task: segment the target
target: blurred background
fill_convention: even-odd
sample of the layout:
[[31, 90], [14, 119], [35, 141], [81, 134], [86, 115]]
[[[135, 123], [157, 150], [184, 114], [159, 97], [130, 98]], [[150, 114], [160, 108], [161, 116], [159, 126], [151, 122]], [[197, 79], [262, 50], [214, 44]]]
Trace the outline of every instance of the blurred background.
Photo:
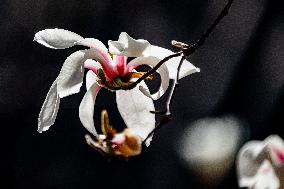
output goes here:
[[[152, 189], [161, 188], [165, 189], [202, 188], [238, 188], [235, 170], [235, 155], [242, 144], [246, 141], [254, 139], [262, 140], [272, 133], [284, 137], [283, 123], [284, 91], [284, 9], [278, 0], [236, 0], [232, 6], [229, 15], [225, 17], [200, 49], [187, 59], [202, 71], [181, 80], [172, 106], [173, 120], [155, 134], [151, 146], [140, 155], [127, 161], [109, 160], [99, 154], [85, 143], [84, 136], [87, 132], [81, 125], [78, 115], [78, 108], [85, 91], [83, 86], [81, 93], [63, 99], [60, 108], [55, 125], [48, 131], [42, 134], [37, 133], [37, 117], [48, 90], [58, 74], [65, 59], [68, 55], [82, 47], [60, 50], [49, 49], [33, 42], [34, 35], [37, 31], [48, 28], [64, 28], [86, 37], [95, 37], [106, 44], [109, 39], [116, 40], [123, 30], [135, 38], [147, 39], [150, 43], [167, 48], [171, 48], [170, 43], [173, 39], [193, 44], [213, 21], [226, 3], [226, 0], [155, 0], [149, 1], [85, 0], [1, 0], [0, 9], [0, 82], [1, 168], [1, 185], [6, 184], [6, 188], [35, 188], [39, 189], [62, 188], [121, 188]], [[114, 94], [104, 91], [98, 95], [94, 116], [95, 122], [98, 126], [100, 111], [105, 108], [109, 111], [111, 124], [122, 129], [124, 124], [117, 111]], [[161, 109], [164, 97], [155, 104]]]

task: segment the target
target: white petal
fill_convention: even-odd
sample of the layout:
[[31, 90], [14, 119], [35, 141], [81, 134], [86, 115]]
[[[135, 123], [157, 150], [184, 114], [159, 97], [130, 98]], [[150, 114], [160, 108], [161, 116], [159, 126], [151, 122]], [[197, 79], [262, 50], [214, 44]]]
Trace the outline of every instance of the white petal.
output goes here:
[[239, 181], [239, 186], [242, 187], [246, 187], [254, 189], [279, 189], [280, 185], [279, 179], [278, 179], [272, 166], [268, 160], [264, 160], [266, 161], [263, 161], [259, 169], [254, 177], [248, 178], [243, 179]]
[[99, 79], [94, 72], [90, 70], [90, 71], [87, 72], [86, 77], [86, 90], [89, 90], [90, 87], [99, 80]]
[[60, 73], [58, 77], [57, 87], [58, 93], [60, 97], [61, 98], [77, 93], [78, 93], [82, 84], [84, 75], [84, 69], [83, 65], [86, 59], [85, 54], [86, 51], [76, 51], [76, 52], [70, 55], [65, 61], [61, 69]]
[[113, 41], [109, 40], [108, 43], [109, 47], [109, 51], [111, 54], [118, 55], [123, 55], [129, 57], [135, 57], [144, 56], [148, 56], [150, 52], [150, 47], [151, 47], [150, 43], [146, 40], [140, 39], [136, 40], [129, 36], [126, 32], [122, 32], [119, 37], [118, 41]]
[[84, 96], [80, 104], [79, 109], [79, 116], [82, 123], [85, 128], [91, 133], [96, 136], [97, 136], [97, 133], [94, 124], [93, 116], [94, 112], [94, 107], [96, 99], [98, 92], [101, 88], [97, 83], [94, 83], [89, 89]]
[[108, 49], [106, 47], [102, 42], [97, 39], [91, 38], [85, 38], [81, 40], [76, 42], [75, 44], [77, 45], [81, 45], [86, 46], [92, 48], [94, 48], [98, 50], [102, 51], [102, 52], [107, 54], [108, 53]]
[[251, 141], [247, 143], [241, 148], [241, 149], [238, 154], [237, 161], [237, 171], [239, 179], [239, 181], [246, 179], [244, 180], [251, 178], [255, 176], [262, 162], [265, 158], [265, 146], [263, 142], [259, 141]]
[[[142, 94], [139, 89], [139, 86], [136, 86], [134, 89], [130, 90], [120, 90], [116, 91], [116, 98], [118, 109], [122, 117], [128, 128], [130, 128], [133, 132], [139, 136], [144, 140], [148, 135], [155, 127], [155, 115], [149, 112], [154, 110], [154, 105], [152, 99], [149, 98]], [[146, 84], [143, 81], [139, 84], [141, 85], [145, 88], [147, 88]], [[147, 142], [146, 146], [150, 144], [151, 138], [147, 141]]]
[[57, 92], [57, 80], [55, 80], [52, 85], [46, 97], [40, 112], [38, 120], [38, 132], [40, 133], [49, 129], [50, 126], [54, 124], [57, 114], [60, 102], [60, 100], [59, 96]]
[[101, 68], [102, 68], [101, 64], [99, 62], [89, 59], [87, 59], [84, 64], [84, 67], [90, 70], [96, 71]]
[[[181, 67], [180, 72], [179, 79], [180, 79], [189, 75], [196, 72], [200, 72], [200, 70], [201, 69], [197, 68], [188, 61], [186, 60], [185, 59]], [[166, 62], [165, 65], [168, 67], [170, 79], [174, 79], [176, 78], [178, 65], [180, 61], [180, 57], [175, 57]], [[154, 56], [160, 59], [162, 59], [170, 55], [174, 54], [174, 52], [164, 48], [152, 45], [151, 48], [151, 56]]]
[[85, 56], [89, 59], [94, 59], [100, 63], [104, 70], [104, 71], [110, 73], [108, 74], [117, 75], [118, 73], [115, 63], [112, 61], [108, 54], [109, 53], [105, 53], [95, 48], [92, 48], [87, 51]]
[[34, 41], [35, 41], [47, 47], [57, 49], [61, 49], [68, 48], [74, 46], [74, 43], [84, 38], [77, 34], [67, 30], [55, 28], [56, 29], [47, 29], [40, 31], [35, 34]]
[[[160, 74], [161, 80], [161, 84], [159, 90], [155, 93], [151, 95], [150, 94], [149, 90], [140, 85], [140, 88], [141, 92], [147, 96], [155, 100], [159, 99], [165, 92], [167, 89], [169, 85], [169, 73], [167, 68], [164, 64], [156, 71]], [[126, 66], [135, 68], [140, 65], [148, 65], [152, 67], [156, 66], [157, 64], [161, 60], [153, 56], [148, 56], [150, 57], [140, 57], [136, 58], [130, 62], [128, 62], [130, 63]]]
[[266, 138], [264, 142], [267, 147], [269, 151], [270, 156], [272, 160], [275, 165], [279, 166], [284, 164], [284, 143], [282, 139], [278, 136], [276, 135], [272, 135], [267, 138]]

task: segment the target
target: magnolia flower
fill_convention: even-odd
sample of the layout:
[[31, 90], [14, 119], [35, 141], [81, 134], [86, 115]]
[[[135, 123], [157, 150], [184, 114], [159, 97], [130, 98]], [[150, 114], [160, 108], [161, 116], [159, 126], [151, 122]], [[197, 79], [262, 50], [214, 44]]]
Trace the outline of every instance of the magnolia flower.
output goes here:
[[[144, 73], [134, 71], [136, 67], [144, 64], [153, 67], [163, 58], [173, 53], [170, 51], [160, 47], [150, 45], [148, 41], [140, 39], [135, 40], [125, 33], [121, 33], [118, 41], [109, 41], [109, 51], [101, 41], [91, 38], [84, 38], [72, 32], [61, 29], [46, 29], [35, 34], [35, 41], [47, 47], [55, 49], [62, 49], [71, 47], [75, 45], [83, 45], [90, 49], [77, 51], [67, 57], [57, 78], [53, 83], [48, 93], [39, 115], [38, 132], [47, 131], [55, 121], [61, 98], [78, 93], [83, 82], [84, 72], [84, 68], [89, 69], [86, 78], [86, 85], [87, 91], [81, 102], [79, 109], [79, 117], [84, 127], [95, 136], [99, 137], [94, 125], [93, 116], [96, 97], [99, 91], [102, 87], [116, 92], [116, 97], [118, 109], [129, 130], [125, 136], [130, 133], [134, 133], [142, 139], [145, 139], [155, 126], [155, 116], [148, 111], [154, 110], [153, 100], [159, 99], [163, 95], [167, 89], [169, 84], [169, 79], [174, 78], [178, 64], [177, 59], [173, 59], [160, 67], [157, 71], [161, 77], [161, 82], [159, 90], [151, 95], [144, 81], [131, 90], [127, 90], [129, 85], [136, 79], [143, 76]], [[200, 70], [185, 60], [181, 70], [180, 78], [184, 77]], [[127, 62], [127, 57], [137, 57], [128, 63]], [[149, 145], [151, 139], [146, 143]], [[141, 90], [145, 95], [140, 92]]]
[[284, 184], [284, 142], [279, 136], [273, 135], [267, 138], [263, 141], [251, 141], [244, 145], [241, 149], [238, 155], [237, 160], [237, 170], [239, 181], [239, 187], [246, 187], [254, 189], [276, 189], [283, 188]]

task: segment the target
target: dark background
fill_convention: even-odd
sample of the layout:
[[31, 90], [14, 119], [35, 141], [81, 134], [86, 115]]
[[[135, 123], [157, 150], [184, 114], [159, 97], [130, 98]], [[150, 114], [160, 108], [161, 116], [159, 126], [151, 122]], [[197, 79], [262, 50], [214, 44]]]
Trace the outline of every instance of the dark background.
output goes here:
[[[194, 120], [206, 116], [221, 116], [225, 114], [233, 114], [248, 123], [248, 130], [251, 134], [248, 139], [263, 139], [274, 132], [283, 138], [284, 76], [284, 10], [279, 1], [270, 0], [235, 0], [229, 14], [218, 26], [204, 45], [188, 60], [201, 69], [201, 73], [193, 75], [182, 80], [172, 107], [174, 120], [157, 133], [151, 145], [141, 156], [131, 159], [127, 162], [115, 160], [109, 161], [85, 144], [84, 137], [86, 130], [82, 127], [78, 117], [78, 107], [84, 92], [63, 99], [55, 125], [49, 131], [42, 134], [37, 133], [37, 117], [47, 92], [59, 72], [65, 58], [80, 47], [64, 50], [54, 50], [46, 48], [32, 41], [35, 33], [40, 30], [55, 27], [67, 29], [86, 37], [93, 37], [99, 39], [106, 44], [108, 39], [116, 40], [121, 31], [125, 31], [135, 38], [147, 39], [153, 44], [171, 49], [169, 42], [173, 39], [192, 43], [198, 39], [216, 17], [226, 2], [225, 0], [157, 0], [147, 1], [81, 0], [1, 0], [0, 10], [0, 89], [1, 157], [1, 185], [7, 184], [6, 188], [69, 188], [145, 188], [149, 189], [160, 188], [166, 189], [175, 188], [210, 188], [203, 183], [196, 180], [192, 174], [181, 165], [175, 152], [176, 144], [184, 127]], [[101, 92], [96, 107], [95, 120], [98, 125], [99, 110], [106, 107], [111, 113], [111, 122], [115, 125], [124, 125], [116, 109], [114, 93]], [[237, 188], [234, 166], [221, 184], [215, 188]]]

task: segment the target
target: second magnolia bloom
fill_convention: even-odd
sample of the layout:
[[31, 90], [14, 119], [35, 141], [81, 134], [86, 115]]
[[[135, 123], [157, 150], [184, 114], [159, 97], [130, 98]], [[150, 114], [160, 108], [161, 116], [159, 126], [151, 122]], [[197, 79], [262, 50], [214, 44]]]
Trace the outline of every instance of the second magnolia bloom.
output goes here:
[[239, 179], [239, 187], [247, 187], [253, 189], [278, 189], [284, 187], [284, 141], [280, 137], [276, 135], [272, 135], [267, 138], [263, 141], [251, 141], [245, 144], [240, 151], [237, 158], [237, 171]]

